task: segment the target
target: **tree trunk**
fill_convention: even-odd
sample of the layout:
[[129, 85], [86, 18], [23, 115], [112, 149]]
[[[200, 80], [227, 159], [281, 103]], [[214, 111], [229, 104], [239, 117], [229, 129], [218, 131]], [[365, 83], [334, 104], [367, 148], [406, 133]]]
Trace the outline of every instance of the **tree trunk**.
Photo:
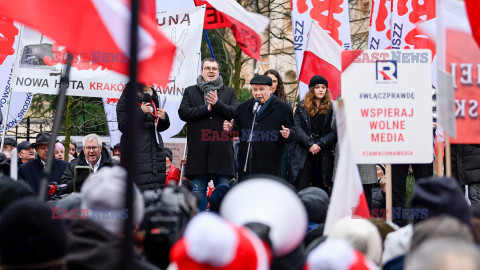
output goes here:
[[65, 141], [64, 145], [65, 149], [64, 158], [65, 161], [69, 161], [69, 150], [71, 131], [71, 124], [72, 108], [74, 104], [74, 99], [72, 96], [68, 96], [68, 102], [66, 107], [65, 132]]
[[237, 44], [236, 43], [235, 50], [234, 70], [233, 83], [233, 85], [237, 95], [238, 97], [240, 94], [241, 80], [241, 76], [242, 58], [241, 60], [242, 51], [239, 45]]

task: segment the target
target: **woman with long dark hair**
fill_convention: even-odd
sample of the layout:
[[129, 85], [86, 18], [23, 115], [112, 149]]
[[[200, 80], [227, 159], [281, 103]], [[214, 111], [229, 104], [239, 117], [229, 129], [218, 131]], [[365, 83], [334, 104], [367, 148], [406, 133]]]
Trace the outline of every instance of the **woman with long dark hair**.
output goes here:
[[302, 101], [297, 106], [294, 117], [295, 121], [295, 129], [297, 133], [297, 137], [291, 150], [292, 177], [295, 181], [296, 187], [301, 190], [310, 186], [316, 186], [321, 188], [330, 193], [332, 185], [332, 179], [334, 159], [333, 151], [337, 138], [336, 132], [332, 131], [331, 125], [333, 112], [330, 90], [328, 88], [328, 81], [320, 75], [312, 76], [309, 85], [309, 90]]
[[[160, 132], [165, 131], [170, 125], [168, 114], [159, 106], [159, 100], [156, 91], [149, 85], [136, 84], [128, 83], [119, 100], [117, 106], [117, 118], [119, 130], [123, 133], [120, 144], [122, 149], [121, 154], [121, 164], [125, 166], [129, 162], [129, 158], [126, 154], [125, 147], [133, 147], [130, 142], [126, 142], [125, 132], [129, 129], [134, 129], [137, 137], [137, 146], [138, 152], [136, 165], [137, 167], [136, 182], [138, 186], [142, 191], [149, 190], [155, 190], [164, 186], [166, 177], [166, 155], [164, 151], [164, 145]], [[132, 112], [127, 112], [127, 104], [126, 95], [127, 91], [135, 91], [136, 103], [137, 103], [136, 110]], [[137, 117], [137, 127], [131, 127], [127, 126], [127, 114], [135, 113]]]
[[269, 76], [272, 80], [272, 86], [273, 94], [277, 96], [276, 97], [285, 102], [287, 102], [287, 98], [284, 86], [283, 80], [278, 71], [271, 69], [272, 70], [268, 70], [263, 74]]

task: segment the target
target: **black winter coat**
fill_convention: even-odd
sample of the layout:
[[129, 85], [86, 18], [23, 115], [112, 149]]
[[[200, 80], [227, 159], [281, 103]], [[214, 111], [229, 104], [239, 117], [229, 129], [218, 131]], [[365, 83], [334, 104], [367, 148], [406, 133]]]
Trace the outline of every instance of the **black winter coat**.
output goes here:
[[[266, 108], [257, 116], [251, 146], [251, 165], [247, 166], [246, 175], [253, 174], [268, 174], [277, 176], [281, 176], [281, 167], [285, 143], [292, 140], [295, 136], [295, 131], [293, 127], [293, 112], [291, 107], [286, 103], [277, 98], [275, 95], [271, 95]], [[254, 116], [252, 112], [254, 101], [253, 97], [239, 105], [235, 114], [235, 118], [231, 134], [231, 136], [239, 136], [240, 141], [237, 158], [240, 172], [243, 172], [248, 146], [248, 140]], [[290, 135], [288, 139], [284, 139], [280, 133], [283, 126], [290, 129]]]
[[[80, 219], [72, 222], [67, 232], [67, 246], [68, 252], [67, 257], [68, 265], [68, 269], [72, 270], [79, 269], [103, 269], [108, 270], [125, 269], [123, 263], [122, 257], [123, 239], [116, 237], [94, 221], [89, 219]], [[138, 251], [134, 250], [133, 259], [133, 269], [155, 270], [159, 268], [143, 259], [141, 257]]]
[[[18, 178], [24, 180], [32, 188], [36, 195], [38, 195], [43, 171], [44, 168], [39, 157], [33, 160], [23, 164], [19, 166], [18, 174]], [[60, 179], [68, 164], [68, 162], [62, 160], [54, 159], [53, 162], [52, 170], [50, 174], [49, 183], [59, 183]]]
[[218, 101], [213, 107], [212, 111], [208, 111], [203, 94], [200, 88], [195, 85], [186, 88], [178, 112], [180, 119], [187, 123], [187, 144], [188, 150], [185, 170], [185, 174], [189, 179], [196, 175], [205, 174], [217, 174], [226, 175], [231, 178], [234, 174], [233, 155], [233, 144], [227, 133], [223, 131], [223, 124], [225, 120], [229, 121], [234, 118], [235, 110], [238, 105], [238, 102], [235, 90], [230, 87], [224, 86], [217, 91]]
[[[137, 156], [137, 173], [135, 179], [137, 184], [141, 191], [158, 189], [164, 186], [166, 179], [166, 158], [163, 141], [160, 132], [167, 130], [170, 125], [169, 117], [166, 113], [165, 119], [159, 119], [157, 126], [158, 137], [161, 144], [157, 144], [155, 132], [155, 119], [153, 115], [149, 113], [143, 113], [139, 104], [134, 112], [127, 112], [127, 107], [126, 92], [134, 89], [127, 87], [120, 98], [116, 107], [118, 125], [119, 129], [123, 134], [120, 142], [122, 149], [126, 147], [135, 147], [126, 141], [125, 133], [127, 129], [132, 128], [127, 126], [127, 114], [134, 113], [137, 115], [137, 122], [140, 122], [140, 126], [136, 130], [138, 155]], [[121, 163], [124, 167], [130, 161], [124, 150], [121, 154]], [[152, 100], [155, 104], [156, 108], [159, 108], [158, 94], [153, 90]], [[137, 103], [141, 104], [143, 96], [137, 90]]]
[[452, 175], [456, 178], [460, 185], [465, 185], [477, 183], [480, 183], [480, 144], [451, 144], [451, 153]]
[[291, 143], [290, 148], [291, 167], [292, 173], [292, 179], [296, 179], [303, 168], [306, 159], [309, 152], [309, 148], [314, 144], [320, 145], [321, 150], [319, 155], [321, 155], [322, 177], [326, 182], [324, 184], [328, 187], [332, 187], [332, 181], [334, 162], [334, 148], [337, 141], [337, 134], [332, 130], [331, 126], [333, 111], [332, 107], [328, 110], [325, 119], [324, 124], [319, 137], [315, 139], [311, 138], [311, 119], [310, 115], [306, 110], [301, 101], [297, 106], [294, 118], [295, 124], [295, 128], [297, 135], [295, 141]]
[[[83, 149], [80, 153], [79, 158], [74, 159], [69, 163], [62, 176], [60, 180], [60, 184], [67, 184], [67, 192], [73, 192], [74, 184], [74, 170], [76, 166], [88, 166]], [[101, 157], [99, 167], [100, 170], [103, 167], [110, 167], [114, 166], [119, 165], [119, 162], [111, 158], [106, 148], [102, 146]], [[77, 183], [76, 192], [80, 192], [81, 186], [82, 183]]]

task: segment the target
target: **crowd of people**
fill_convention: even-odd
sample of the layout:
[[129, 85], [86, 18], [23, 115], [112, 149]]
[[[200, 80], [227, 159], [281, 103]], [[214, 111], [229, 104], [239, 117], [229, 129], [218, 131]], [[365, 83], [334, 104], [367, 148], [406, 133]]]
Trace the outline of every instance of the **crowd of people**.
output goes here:
[[[133, 215], [135, 246], [133, 257], [134, 269], [463, 269], [480, 269], [480, 254], [477, 247], [480, 243], [480, 145], [457, 145], [452, 153], [454, 178], [434, 179], [433, 164], [398, 164], [392, 166], [393, 202], [393, 222], [386, 221], [384, 217], [365, 219], [350, 216], [339, 220], [327, 234], [324, 230], [338, 159], [338, 139], [334, 106], [327, 80], [319, 74], [311, 78], [308, 93], [296, 104], [289, 104], [281, 76], [275, 69], [251, 78], [251, 98], [239, 104], [235, 90], [223, 84], [217, 60], [208, 58], [203, 61], [197, 83], [185, 89], [178, 113], [187, 126], [187, 154], [179, 168], [174, 167], [172, 151], [164, 146], [161, 133], [170, 127], [169, 117], [158, 101], [157, 92], [149, 85], [128, 83], [117, 105], [118, 126], [123, 133], [132, 128], [127, 125], [128, 116], [134, 114], [138, 124], [134, 129], [137, 141], [134, 146], [123, 135], [120, 143], [108, 149], [97, 134], [83, 136], [81, 151], [77, 152], [77, 142], [55, 143], [54, 160], [49, 177], [48, 201], [44, 204], [35, 199], [40, 191], [40, 183], [47, 160], [50, 133], [39, 133], [34, 143], [6, 138], [0, 160], [0, 269], [122, 269], [123, 222], [129, 214]], [[369, 208], [377, 216], [385, 208], [385, 166], [381, 164], [357, 164]], [[125, 210], [126, 167], [134, 159], [136, 169], [133, 213]], [[416, 179], [414, 191], [409, 202], [406, 198], [406, 179], [409, 169]], [[138, 107], [134, 112], [127, 111], [127, 93], [134, 91]], [[18, 162], [18, 181], [10, 180], [11, 161], [14, 157]], [[133, 146], [137, 154], [133, 159], [124, 150]], [[11, 156], [13, 148], [17, 148], [18, 157]]]

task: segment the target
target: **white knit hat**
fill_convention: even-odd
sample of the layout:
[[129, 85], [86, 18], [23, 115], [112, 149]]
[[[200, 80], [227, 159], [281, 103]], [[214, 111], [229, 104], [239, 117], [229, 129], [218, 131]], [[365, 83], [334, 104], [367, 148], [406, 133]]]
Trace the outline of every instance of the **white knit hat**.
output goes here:
[[[81, 209], [88, 209], [88, 217], [93, 220], [102, 225], [105, 229], [114, 234], [122, 231], [124, 222], [128, 215], [128, 211], [125, 207], [127, 173], [124, 168], [117, 166], [112, 167], [103, 167], [96, 173], [90, 175], [82, 186], [81, 195]], [[138, 225], [142, 222], [144, 214], [144, 200], [138, 189], [134, 186], [133, 218], [134, 224]]]
[[353, 248], [361, 252], [370, 260], [377, 264], [380, 263], [382, 252], [382, 240], [379, 232], [375, 225], [365, 219], [359, 218], [344, 217], [335, 223], [328, 237], [332, 239], [343, 239], [349, 242]]

